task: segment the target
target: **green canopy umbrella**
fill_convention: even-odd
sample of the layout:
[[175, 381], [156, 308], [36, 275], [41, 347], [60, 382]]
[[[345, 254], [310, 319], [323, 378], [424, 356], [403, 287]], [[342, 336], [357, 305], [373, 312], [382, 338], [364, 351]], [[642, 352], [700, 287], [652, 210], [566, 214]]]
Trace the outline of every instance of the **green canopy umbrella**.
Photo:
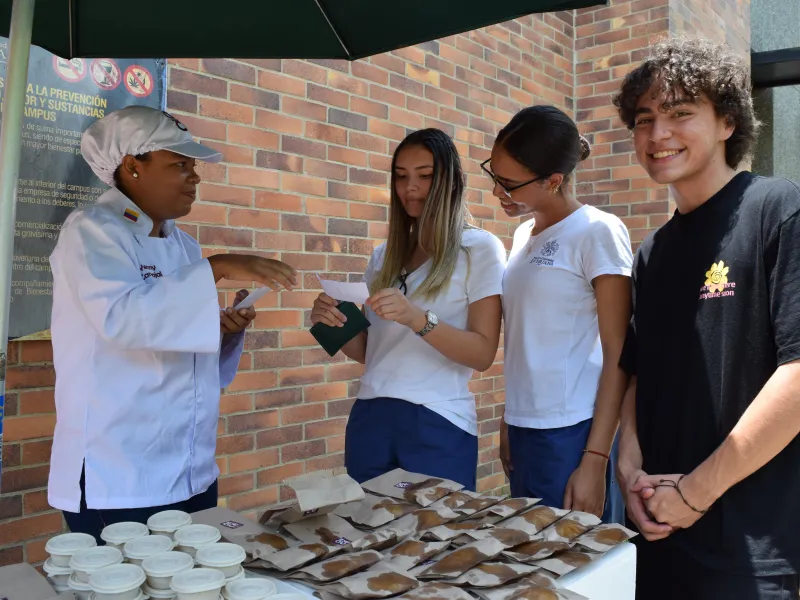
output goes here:
[[0, 139], [0, 445], [2, 440], [2, 413], [4, 404], [6, 360], [15, 224], [15, 210], [29, 53], [32, 42], [61, 57], [170, 58], [313, 58], [356, 59], [474, 29], [534, 13], [565, 10], [605, 4], [607, 0], [405, 0], [399, 3], [382, 0], [240, 0], [227, 3], [216, 0], [173, 1], [169, 0], [137, 0], [132, 2], [93, 0], [0, 0], [0, 34], [10, 38]]
[[[387, 0], [242, 0], [230, 2], [203, 0], [180, 2], [165, 0], [136, 0], [131, 2], [100, 0], [37, 0], [31, 42], [63, 58], [83, 57], [240, 58], [335, 58], [352, 60], [470, 30], [533, 13], [564, 10], [604, 4], [606, 0], [405, 0], [398, 2]], [[0, 0], [0, 36], [8, 33], [11, 0]]]

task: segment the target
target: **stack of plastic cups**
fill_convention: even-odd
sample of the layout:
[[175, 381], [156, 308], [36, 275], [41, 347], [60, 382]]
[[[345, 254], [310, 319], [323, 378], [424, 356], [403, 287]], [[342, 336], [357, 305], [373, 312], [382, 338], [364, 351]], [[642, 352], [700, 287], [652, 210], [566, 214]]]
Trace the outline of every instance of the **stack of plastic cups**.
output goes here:
[[175, 541], [177, 545], [177, 550], [188, 554], [195, 558], [198, 549], [204, 546], [218, 542], [221, 538], [221, 534], [218, 529], [209, 525], [199, 524], [193, 524], [182, 527], [175, 532]]
[[92, 574], [104, 568], [123, 563], [123, 555], [118, 549], [107, 546], [101, 546], [79, 551], [73, 555], [70, 561], [70, 566], [73, 572], [69, 580], [69, 587], [74, 593], [78, 600], [89, 600], [92, 592], [89, 582]]
[[147, 526], [152, 534], [157, 535], [164, 535], [174, 540], [174, 534], [179, 528], [192, 524], [192, 517], [186, 512], [174, 510], [170, 510], [157, 513], [149, 518], [147, 522]]
[[162, 535], [149, 535], [133, 539], [125, 543], [123, 550], [124, 555], [130, 563], [141, 566], [144, 559], [150, 556], [167, 552], [172, 550], [174, 546], [174, 541], [169, 537]]
[[194, 560], [190, 555], [175, 551], [171, 551], [146, 557], [141, 564], [146, 576], [146, 584], [142, 587], [145, 594], [154, 600], [171, 600], [176, 596], [170, 587], [172, 578], [179, 573], [193, 569], [194, 565]]
[[93, 593], [92, 600], [144, 600], [144, 594], [142, 588], [146, 578], [143, 570], [140, 566], [131, 564], [120, 564], [100, 569], [91, 575], [89, 583]]
[[108, 545], [116, 548], [122, 551], [126, 543], [133, 539], [146, 536], [150, 534], [149, 529], [143, 523], [129, 522], [120, 522], [108, 526], [103, 529], [101, 533], [101, 539]]
[[221, 600], [221, 591], [225, 584], [225, 579], [224, 575], [221, 571], [214, 569], [197, 568], [191, 570], [185, 571], [174, 576], [171, 583], [171, 589], [176, 592], [177, 600]]
[[236, 544], [228, 543], [212, 543], [204, 546], [198, 549], [196, 555], [195, 560], [198, 566], [220, 570], [226, 578], [226, 585], [234, 581], [244, 578], [245, 574], [242, 564], [246, 558], [246, 552], [242, 547]]
[[96, 541], [93, 536], [81, 533], [69, 533], [53, 537], [46, 543], [45, 550], [51, 557], [44, 563], [43, 567], [54, 587], [58, 593], [69, 591], [69, 580], [73, 571], [70, 565], [70, 560], [75, 553], [96, 546]]
[[228, 583], [222, 593], [225, 600], [265, 600], [275, 598], [277, 587], [271, 580], [263, 578], [247, 578]]

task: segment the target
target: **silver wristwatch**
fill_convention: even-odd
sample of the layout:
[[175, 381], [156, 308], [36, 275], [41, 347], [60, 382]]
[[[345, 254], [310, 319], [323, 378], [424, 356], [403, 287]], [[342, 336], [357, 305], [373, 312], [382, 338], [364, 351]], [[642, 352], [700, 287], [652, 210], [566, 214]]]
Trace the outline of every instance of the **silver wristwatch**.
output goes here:
[[419, 331], [417, 333], [418, 337], [423, 337], [429, 333], [438, 325], [439, 321], [437, 315], [429, 310], [425, 312], [427, 321], [425, 326]]

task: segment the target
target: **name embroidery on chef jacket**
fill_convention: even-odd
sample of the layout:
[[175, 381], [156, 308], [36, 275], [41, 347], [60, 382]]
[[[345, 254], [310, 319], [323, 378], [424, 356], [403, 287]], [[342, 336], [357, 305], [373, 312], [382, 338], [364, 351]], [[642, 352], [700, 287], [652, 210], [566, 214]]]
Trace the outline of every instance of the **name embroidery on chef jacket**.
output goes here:
[[539, 250], [538, 255], [533, 257], [529, 262], [540, 266], [554, 266], [554, 258], [560, 247], [556, 239], [546, 241]]
[[158, 278], [163, 277], [162, 271], [158, 270], [157, 266], [153, 265], [140, 265], [140, 270], [143, 281], [152, 278]]
[[734, 296], [736, 284], [728, 279], [728, 275], [730, 271], [730, 267], [721, 260], [712, 264], [711, 268], [705, 273], [705, 284], [701, 287], [700, 300], [706, 300], [723, 297]]

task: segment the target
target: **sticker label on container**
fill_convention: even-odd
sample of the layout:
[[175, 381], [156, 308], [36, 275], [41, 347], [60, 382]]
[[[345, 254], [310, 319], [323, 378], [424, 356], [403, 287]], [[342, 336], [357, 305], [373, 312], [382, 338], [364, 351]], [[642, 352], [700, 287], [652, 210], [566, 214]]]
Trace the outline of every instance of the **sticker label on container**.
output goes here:
[[239, 528], [243, 526], [243, 524], [238, 522], [232, 521], [227, 521], [220, 523], [220, 524], [226, 528], [235, 529]]

